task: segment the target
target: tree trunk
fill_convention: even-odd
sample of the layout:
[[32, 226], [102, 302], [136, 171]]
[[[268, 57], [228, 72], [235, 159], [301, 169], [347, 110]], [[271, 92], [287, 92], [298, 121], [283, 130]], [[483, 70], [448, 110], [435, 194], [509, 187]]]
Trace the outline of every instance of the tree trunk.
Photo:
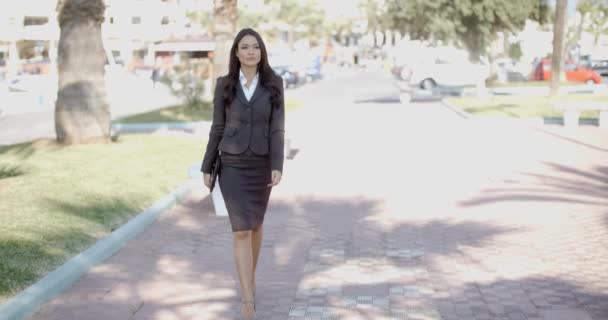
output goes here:
[[557, 0], [556, 9], [556, 14], [554, 26], [553, 44], [553, 48], [551, 70], [551, 76], [550, 95], [556, 95], [559, 89], [559, 84], [562, 72], [564, 49], [565, 31], [567, 20], [566, 12], [568, 0]]
[[[236, 32], [236, 28], [238, 17], [237, 4], [237, 0], [214, 0], [213, 33], [213, 37], [215, 41], [216, 45], [213, 57], [213, 72], [212, 79], [228, 74], [229, 58], [232, 42]], [[212, 81], [213, 87], [215, 87], [216, 81]]]
[[377, 33], [376, 29], [372, 29], [373, 41], [373, 46], [375, 49], [378, 45]]
[[17, 72], [19, 61], [19, 55], [16, 43], [16, 41], [10, 41], [8, 46], [9, 52], [8, 51], [7, 68], [7, 76], [8, 78], [12, 78], [16, 76], [18, 72]]
[[587, 13], [585, 12], [581, 12], [581, 17], [579, 23], [577, 27], [577, 41], [579, 41], [581, 40], [583, 28], [585, 20]]
[[510, 43], [509, 38], [510, 34], [509, 30], [504, 30], [503, 33], [503, 57], [509, 57], [510, 45]]
[[105, 8], [104, 0], [61, 0], [58, 7], [60, 11], [59, 15], [60, 35], [58, 50], [58, 92], [55, 110], [55, 126], [58, 143], [71, 144], [94, 142], [110, 142], [110, 109], [106, 99], [105, 82], [104, 75], [105, 53], [102, 42], [101, 31]]
[[294, 43], [295, 45], [295, 30], [294, 26], [290, 24], [288, 27], [288, 42], [289, 48], [293, 50], [295, 48]]

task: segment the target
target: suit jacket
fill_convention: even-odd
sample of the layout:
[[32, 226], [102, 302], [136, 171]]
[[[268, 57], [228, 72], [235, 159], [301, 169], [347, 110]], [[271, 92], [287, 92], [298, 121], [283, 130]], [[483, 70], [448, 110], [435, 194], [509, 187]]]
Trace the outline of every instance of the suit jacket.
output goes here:
[[213, 103], [213, 118], [206, 150], [202, 163], [201, 172], [210, 173], [212, 165], [218, 155], [218, 146], [221, 151], [232, 154], [240, 154], [250, 148], [253, 153], [260, 155], [270, 155], [271, 169], [282, 171], [284, 158], [284, 98], [278, 109], [272, 107], [270, 98], [272, 93], [259, 82], [249, 102], [247, 100], [240, 83], [236, 83], [236, 95], [229, 108], [225, 108], [223, 97], [223, 87], [224, 77], [218, 77], [216, 85]]

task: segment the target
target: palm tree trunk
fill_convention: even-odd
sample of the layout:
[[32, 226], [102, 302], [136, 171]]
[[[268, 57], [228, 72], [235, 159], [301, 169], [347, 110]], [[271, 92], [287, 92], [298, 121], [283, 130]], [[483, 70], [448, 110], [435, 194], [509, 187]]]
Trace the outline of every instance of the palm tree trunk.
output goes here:
[[581, 12], [581, 17], [579, 23], [577, 27], [577, 41], [579, 41], [581, 40], [584, 23], [586, 18], [587, 14], [586, 12]]
[[509, 57], [510, 46], [511, 46], [509, 39], [510, 34], [509, 30], [505, 30], [507, 29], [503, 30], [503, 56], [505, 57]]
[[373, 41], [373, 46], [374, 48], [378, 47], [377, 31], [374, 27], [374, 29], [372, 29]]
[[382, 46], [385, 46], [387, 43], [387, 39], [386, 30], [383, 30], [382, 33], [383, 40], [382, 41]]
[[8, 78], [12, 78], [17, 75], [19, 59], [19, 55], [16, 43], [16, 41], [10, 41], [9, 44], [9, 49], [7, 63], [7, 76]]
[[[237, 4], [237, 0], [214, 0], [213, 32], [213, 36], [216, 45], [213, 57], [213, 70], [212, 79], [219, 77], [228, 73], [228, 67], [231, 43], [236, 32], [236, 26], [238, 18]], [[216, 81], [212, 81], [214, 87]]]
[[295, 43], [295, 27], [291, 24], [289, 24], [288, 29], [288, 44], [290, 49], [295, 49], [294, 45]]
[[556, 16], [554, 26], [553, 44], [552, 65], [551, 64], [552, 71], [550, 89], [551, 95], [556, 95], [559, 89], [559, 84], [562, 71], [564, 50], [565, 30], [567, 19], [566, 12], [568, 0], [557, 0], [556, 9]]
[[101, 26], [105, 9], [105, 5], [102, 0], [64, 0], [59, 3], [60, 12], [59, 16], [60, 34], [58, 49], [58, 73], [59, 79], [58, 94], [55, 109], [55, 127], [58, 142], [68, 144], [94, 142], [110, 142], [110, 109], [106, 99], [104, 72], [105, 56], [101, 35]]

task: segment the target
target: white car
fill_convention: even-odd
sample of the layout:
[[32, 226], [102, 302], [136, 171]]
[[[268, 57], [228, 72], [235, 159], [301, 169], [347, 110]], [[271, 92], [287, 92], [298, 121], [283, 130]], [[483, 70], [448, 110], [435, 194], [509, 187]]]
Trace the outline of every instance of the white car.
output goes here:
[[401, 78], [406, 81], [412, 86], [418, 86], [426, 90], [430, 90], [437, 86], [476, 86], [483, 85], [485, 81], [489, 76], [489, 67], [482, 63], [474, 63], [470, 62], [467, 56], [461, 53], [457, 55], [454, 51], [438, 52], [444, 54], [439, 54], [433, 50], [429, 50], [427, 53], [423, 53], [409, 60], [407, 64], [401, 69]]

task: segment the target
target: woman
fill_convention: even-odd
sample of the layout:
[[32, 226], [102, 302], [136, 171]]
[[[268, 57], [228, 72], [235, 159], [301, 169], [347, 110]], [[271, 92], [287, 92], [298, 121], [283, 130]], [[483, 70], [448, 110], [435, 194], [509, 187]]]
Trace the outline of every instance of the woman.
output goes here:
[[219, 156], [221, 161], [219, 184], [228, 212], [233, 233], [233, 246], [241, 293], [241, 313], [245, 319], [252, 319], [255, 314], [255, 273], [262, 240], [264, 217], [272, 187], [278, 185], [282, 176], [284, 153], [284, 103], [282, 79], [274, 73], [268, 63], [266, 48], [259, 34], [248, 28], [240, 31], [234, 40], [230, 53], [228, 74], [218, 78], [213, 101], [214, 106], [213, 119], [206, 151], [201, 167], [206, 187], [210, 186], [211, 177], [210, 172], [215, 159]]

